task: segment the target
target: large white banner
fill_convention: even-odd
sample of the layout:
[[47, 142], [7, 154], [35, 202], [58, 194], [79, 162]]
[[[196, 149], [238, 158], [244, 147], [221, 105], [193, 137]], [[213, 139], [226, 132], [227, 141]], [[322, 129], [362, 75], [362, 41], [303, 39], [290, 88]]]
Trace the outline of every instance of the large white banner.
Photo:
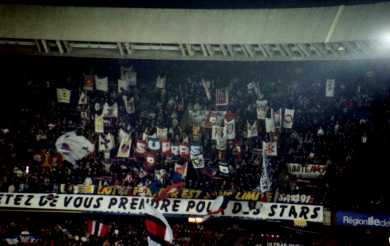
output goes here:
[[[202, 216], [207, 214], [211, 207], [213, 200], [197, 199], [165, 199], [158, 202], [152, 202], [152, 198], [148, 197], [124, 196], [87, 195], [73, 194], [54, 194], [52, 197], [47, 194], [15, 193], [0, 193], [0, 209], [5, 208], [33, 209], [46, 210], [54, 210], [70, 212], [101, 212], [125, 214], [139, 215], [144, 213], [145, 205], [151, 203], [157, 210], [166, 215], [185, 215]], [[289, 220], [302, 219], [312, 222], [323, 222], [323, 207], [315, 205], [281, 204], [283, 203], [263, 203], [257, 202], [255, 209], [249, 209], [248, 202], [240, 201], [230, 201], [222, 216], [229, 217], [238, 217], [252, 219], [275, 220]]]

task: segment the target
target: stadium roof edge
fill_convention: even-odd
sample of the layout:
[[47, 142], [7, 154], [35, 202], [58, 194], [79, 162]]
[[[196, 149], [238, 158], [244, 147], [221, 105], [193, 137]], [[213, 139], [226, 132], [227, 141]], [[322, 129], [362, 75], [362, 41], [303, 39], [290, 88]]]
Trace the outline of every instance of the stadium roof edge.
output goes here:
[[326, 7], [342, 5], [373, 4], [372, 3], [386, 2], [383, 0], [287, 0], [274, 0], [270, 1], [258, 0], [231, 0], [209, 1], [190, 0], [186, 1], [176, 0], [167, 0], [163, 1], [155, 0], [135, 0], [131, 1], [125, 0], [108, 1], [100, 0], [91, 1], [61, 0], [54, 1], [46, 0], [37, 0], [33, 1], [25, 0], [3, 0], [2, 4], [14, 4], [37, 5], [58, 6], [91, 7], [114, 7], [137, 8], [189, 9], [259, 9], [282, 8], [296, 8], [319, 7]]
[[[251, 59], [259, 54], [264, 57], [274, 57], [284, 53], [288, 57], [300, 56], [311, 57], [311, 53], [317, 53], [317, 57], [325, 57], [346, 51], [358, 51], [353, 55], [365, 53], [384, 55], [388, 51], [378, 45], [382, 35], [390, 30], [388, 26], [390, 22], [390, 3], [376, 3], [378, 4], [329, 7], [288, 9], [214, 10], [164, 9], [107, 8], [85, 7], [66, 7], [15, 5], [0, 5], [0, 44], [28, 47], [34, 46], [36, 52], [47, 54], [55, 50], [61, 55], [83, 49], [93, 54], [92, 50], [114, 50], [121, 56], [149, 53], [157, 57], [195, 59], [197, 53], [201, 58], [214, 59], [218, 54], [224, 59], [229, 57], [237, 60], [237, 54], [243, 54]], [[377, 52], [372, 52], [374, 45]]]

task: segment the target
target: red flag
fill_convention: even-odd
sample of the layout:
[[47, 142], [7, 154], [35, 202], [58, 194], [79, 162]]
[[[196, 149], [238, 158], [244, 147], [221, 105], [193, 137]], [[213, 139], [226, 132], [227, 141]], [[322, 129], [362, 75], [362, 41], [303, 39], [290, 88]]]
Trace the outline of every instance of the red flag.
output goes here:
[[157, 201], [167, 198], [169, 194], [180, 190], [184, 188], [185, 186], [185, 182], [179, 182], [168, 186], [166, 188], [162, 188], [159, 192], [156, 198], [154, 199]]
[[145, 155], [145, 163], [146, 167], [152, 168], [153, 166], [154, 168], [155, 162], [155, 158], [156, 160], [155, 154], [151, 152], [147, 152]]
[[172, 229], [163, 215], [157, 210], [153, 208], [150, 204], [146, 204], [144, 209], [146, 220], [145, 218], [144, 225], [145, 229], [148, 236], [148, 245], [166, 245], [166, 243], [172, 243], [173, 239], [173, 233]]
[[190, 153], [189, 146], [186, 144], [180, 144], [179, 147], [179, 153], [180, 157], [184, 159], [188, 159], [190, 155]]
[[165, 156], [169, 156], [171, 153], [171, 146], [170, 141], [166, 140], [162, 140], [164, 141], [161, 141], [162, 154]]

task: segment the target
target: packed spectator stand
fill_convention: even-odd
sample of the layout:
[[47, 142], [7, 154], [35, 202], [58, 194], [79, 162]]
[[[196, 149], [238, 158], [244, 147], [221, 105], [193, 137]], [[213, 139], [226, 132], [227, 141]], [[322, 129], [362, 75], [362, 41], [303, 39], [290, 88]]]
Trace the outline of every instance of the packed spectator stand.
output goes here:
[[[331, 209], [352, 209], [366, 211], [387, 211], [388, 192], [383, 182], [385, 178], [386, 149], [389, 145], [389, 73], [384, 66], [369, 62], [353, 65], [346, 62], [307, 64], [245, 64], [240, 63], [218, 64], [181, 64], [172, 61], [162, 65], [151, 62], [120, 62], [87, 60], [78, 68], [71, 61], [61, 61], [54, 65], [44, 60], [39, 62], [54, 70], [43, 76], [43, 71], [27, 70], [16, 76], [19, 83], [9, 89], [16, 98], [3, 100], [4, 112], [9, 116], [2, 122], [0, 136], [0, 191], [5, 192], [46, 193], [83, 193], [79, 187], [94, 186], [87, 193], [97, 193], [108, 186], [145, 190], [137, 195], [157, 194], [163, 187], [185, 181], [185, 188], [207, 192], [213, 197], [222, 192], [242, 192], [253, 191], [261, 193], [259, 200], [273, 202], [298, 202], [303, 197], [294, 195], [304, 195], [304, 203], [323, 204]], [[73, 162], [59, 153], [56, 143], [59, 137], [71, 131], [89, 140], [94, 146], [94, 150], [84, 158]], [[288, 164], [316, 165], [327, 166], [319, 178], [309, 179], [295, 175]], [[170, 147], [169, 154], [164, 154], [159, 146], [157, 152], [148, 146], [149, 139], [156, 139], [160, 144], [167, 140], [171, 146], [187, 145], [188, 153], [175, 155]], [[214, 139], [213, 124], [225, 129], [230, 120], [235, 121], [234, 134], [230, 139]], [[264, 168], [263, 143], [276, 143], [277, 152], [267, 157], [268, 166]], [[127, 157], [118, 157], [125, 136], [131, 143]], [[200, 146], [203, 157], [201, 161], [191, 156], [191, 145]], [[291, 127], [284, 126], [286, 110], [293, 110]], [[145, 142], [144, 153], [140, 153], [138, 144], [141, 140]], [[333, 83], [332, 93], [326, 96], [328, 83]], [[283, 122], [275, 123], [275, 116], [279, 111]], [[265, 189], [260, 183], [265, 176], [268, 183]], [[12, 79], [12, 69], [6, 73], [6, 79]], [[266, 124], [267, 119], [273, 119], [273, 127]], [[260, 104], [266, 100], [266, 107]]]

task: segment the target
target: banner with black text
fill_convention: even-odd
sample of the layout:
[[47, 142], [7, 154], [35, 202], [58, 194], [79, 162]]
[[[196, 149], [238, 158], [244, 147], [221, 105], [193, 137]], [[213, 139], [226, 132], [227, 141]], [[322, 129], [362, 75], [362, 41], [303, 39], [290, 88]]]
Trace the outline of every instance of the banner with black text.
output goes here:
[[[181, 215], [202, 216], [208, 213], [213, 200], [197, 199], [165, 199], [155, 203], [150, 197], [114, 196], [85, 195], [73, 194], [55, 194], [51, 195], [47, 194], [29, 193], [0, 193], [0, 209], [9, 208], [16, 208], [26, 210], [30, 209], [47, 210], [56, 210], [64, 212], [101, 212], [119, 214], [139, 215], [144, 214], [145, 204], [151, 204], [154, 208], [167, 215]], [[251, 209], [247, 202], [239, 201], [230, 201], [222, 216], [231, 217], [237, 217], [251, 219], [274, 220], [291, 220], [302, 219], [312, 222], [323, 222], [323, 207], [314, 205], [283, 204], [279, 203], [263, 203], [257, 202], [255, 209]]]

